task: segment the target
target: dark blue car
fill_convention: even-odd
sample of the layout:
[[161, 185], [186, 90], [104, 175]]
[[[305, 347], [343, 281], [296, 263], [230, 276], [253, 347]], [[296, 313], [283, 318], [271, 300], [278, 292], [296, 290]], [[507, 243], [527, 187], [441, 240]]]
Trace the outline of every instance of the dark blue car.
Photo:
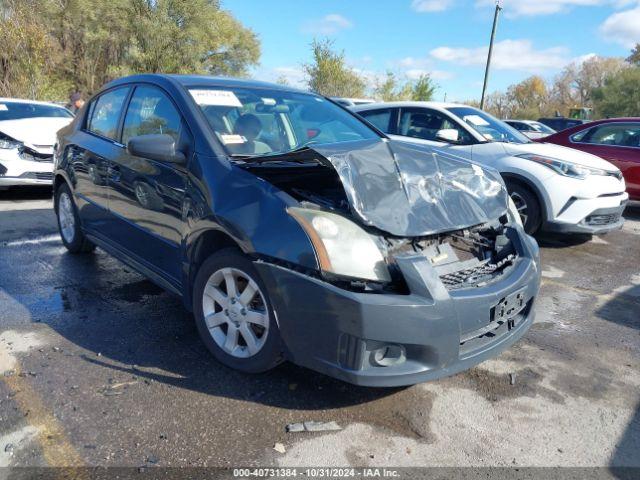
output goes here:
[[534, 303], [540, 280], [538, 249], [535, 241], [524, 233], [497, 172], [436, 150], [391, 140], [367, 122], [328, 99], [315, 94], [258, 82], [195, 76], [139, 75], [110, 82], [88, 102], [70, 125], [59, 132], [55, 155], [55, 209], [63, 242], [71, 253], [91, 252], [96, 245], [180, 297], [193, 313], [204, 343], [222, 364], [247, 372], [262, 372], [285, 360], [355, 383], [378, 386], [407, 385], [455, 373], [498, 354], [522, 336], [533, 321]]

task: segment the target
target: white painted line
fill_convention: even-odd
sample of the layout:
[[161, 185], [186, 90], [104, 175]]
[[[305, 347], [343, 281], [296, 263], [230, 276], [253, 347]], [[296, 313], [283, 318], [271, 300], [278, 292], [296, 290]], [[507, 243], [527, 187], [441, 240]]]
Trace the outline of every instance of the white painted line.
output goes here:
[[54, 234], [56, 235], [52, 235], [30, 239], [10, 241], [2, 243], [0, 245], [10, 247], [48, 243], [60, 242], [60, 238], [59, 234]]

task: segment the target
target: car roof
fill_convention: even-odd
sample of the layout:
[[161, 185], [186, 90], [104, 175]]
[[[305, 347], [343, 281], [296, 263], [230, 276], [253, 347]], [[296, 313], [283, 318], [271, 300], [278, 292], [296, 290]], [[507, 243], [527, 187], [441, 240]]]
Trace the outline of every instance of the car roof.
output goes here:
[[207, 87], [216, 86], [221, 87], [254, 88], [259, 88], [304, 93], [312, 93], [283, 85], [243, 78], [221, 77], [202, 75], [157, 74], [141, 74], [123, 77], [112, 81], [105, 85], [105, 88], [135, 82], [147, 82], [160, 84], [167, 82], [180, 85], [186, 88], [193, 87]]
[[56, 107], [64, 109], [65, 107], [61, 105], [51, 102], [39, 101], [27, 99], [16, 98], [0, 97], [0, 103], [21, 103], [28, 104], [43, 105]]
[[445, 102], [421, 101], [397, 101], [393, 102], [380, 102], [352, 107], [354, 111], [363, 110], [371, 110], [383, 107], [407, 107], [430, 108], [438, 110], [442, 110], [454, 107], [470, 107], [469, 105]]
[[537, 123], [541, 123], [540, 122], [533, 120], [512, 119], [506, 119], [503, 121], [508, 122], [517, 122], [529, 124]]

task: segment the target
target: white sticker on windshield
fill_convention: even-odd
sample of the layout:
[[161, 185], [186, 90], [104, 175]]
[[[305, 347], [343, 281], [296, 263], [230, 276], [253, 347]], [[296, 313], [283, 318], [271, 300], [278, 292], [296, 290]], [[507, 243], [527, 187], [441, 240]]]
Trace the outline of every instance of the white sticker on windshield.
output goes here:
[[246, 143], [246, 139], [243, 136], [235, 134], [221, 134], [220, 136], [222, 141], [225, 145], [234, 144], [242, 144]]
[[464, 117], [464, 120], [467, 122], [477, 126], [486, 126], [491, 125], [487, 121], [480, 116], [478, 115], [469, 115]]
[[8, 109], [7, 105], [3, 104], [0, 104], [0, 111], [8, 111]]
[[223, 90], [199, 89], [190, 89], [189, 91], [192, 96], [198, 105], [211, 106], [219, 106], [242, 107], [242, 104], [235, 94], [231, 91]]

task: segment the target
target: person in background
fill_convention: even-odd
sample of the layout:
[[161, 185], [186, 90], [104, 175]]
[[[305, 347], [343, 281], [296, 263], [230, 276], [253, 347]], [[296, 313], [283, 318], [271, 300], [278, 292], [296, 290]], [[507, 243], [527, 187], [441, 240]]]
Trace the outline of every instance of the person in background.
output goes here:
[[81, 94], [79, 92], [75, 92], [70, 95], [70, 100], [66, 107], [68, 109], [73, 113], [76, 114], [79, 110], [84, 104], [85, 103], [83, 99]]

